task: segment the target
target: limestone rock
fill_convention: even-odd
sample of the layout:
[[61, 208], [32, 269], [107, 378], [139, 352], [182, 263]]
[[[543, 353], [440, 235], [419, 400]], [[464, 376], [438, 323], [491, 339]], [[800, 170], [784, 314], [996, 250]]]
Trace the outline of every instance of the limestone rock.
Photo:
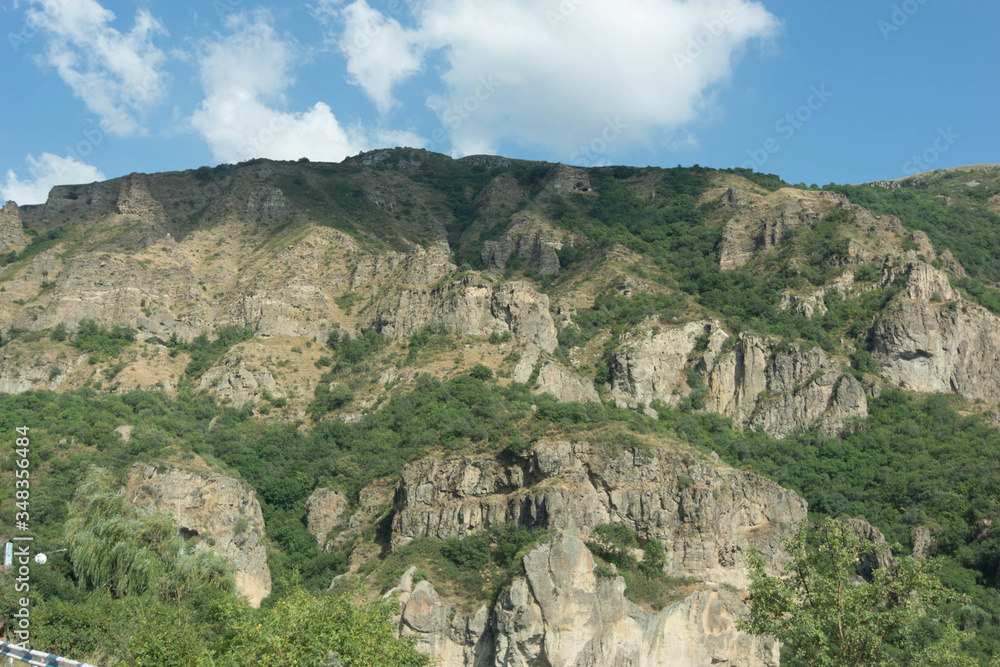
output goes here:
[[541, 367], [538, 379], [538, 393], [549, 393], [561, 402], [599, 402], [600, 398], [591, 381], [584, 379], [553, 362], [549, 361]]
[[476, 275], [465, 275], [459, 279], [431, 290], [405, 290], [378, 311], [374, 324], [376, 329], [386, 335], [397, 337], [407, 336], [429, 324], [443, 324], [460, 335], [485, 335], [510, 331], [519, 342], [535, 344], [547, 352], [553, 351], [557, 345], [555, 325], [549, 312], [549, 301], [546, 295], [538, 293], [525, 282], [517, 281], [495, 285]]
[[199, 391], [212, 389], [221, 402], [239, 408], [248, 403], [252, 403], [262, 398], [265, 391], [277, 397], [282, 396], [272, 375], [267, 369], [250, 370], [244, 363], [235, 361], [230, 355], [220, 365], [216, 365], [203, 375], [198, 386]]
[[912, 530], [910, 538], [912, 547], [912, 554], [914, 558], [923, 559], [936, 555], [937, 551], [937, 540], [931, 531], [927, 526], [918, 526]]
[[19, 252], [29, 244], [30, 240], [23, 230], [23, 215], [15, 201], [8, 201], [0, 210], [0, 252], [5, 253], [12, 251]]
[[391, 543], [394, 549], [418, 537], [432, 536], [445, 539], [508, 523], [587, 533], [600, 523], [624, 523], [646, 538], [662, 541], [667, 555], [667, 571], [673, 576], [690, 576], [740, 587], [748, 583], [744, 557], [752, 548], [759, 548], [767, 561], [779, 569], [786, 556], [781, 542], [805, 516], [805, 500], [758, 475], [721, 467], [689, 455], [658, 449], [648, 455], [639, 451], [592, 444], [542, 441], [525, 457], [510, 465], [490, 456], [466, 456], [443, 460], [423, 460], [407, 465], [395, 493]]
[[857, 536], [874, 544], [874, 551], [861, 556], [855, 566], [858, 575], [870, 580], [875, 569], [883, 569], [892, 567], [895, 561], [883, 535], [879, 530], [863, 519], [856, 518], [846, 520], [847, 527]]
[[592, 187], [587, 170], [556, 163], [544, 179], [546, 186], [558, 192], [565, 193], [592, 193]]
[[655, 400], [663, 401], [668, 404], [677, 404], [682, 390], [686, 389], [684, 370], [700, 339], [715, 335], [720, 346], [728, 335], [721, 331], [719, 322], [699, 321], [676, 327], [643, 328], [623, 335], [620, 349], [612, 355], [610, 363], [612, 394], [620, 406], [636, 407], [640, 403], [648, 404]]
[[332, 529], [343, 522], [345, 512], [349, 505], [349, 501], [343, 493], [324, 488], [318, 488], [311, 494], [305, 505], [307, 528], [315, 537], [319, 546], [324, 547], [327, 542], [327, 536]]
[[906, 291], [898, 296], [883, 312], [873, 329], [872, 352], [885, 378], [905, 389], [922, 392], [955, 392], [971, 400], [979, 399], [1000, 402], [1000, 349], [995, 342], [1000, 339], [1000, 319], [983, 308], [966, 301], [951, 288], [947, 276], [925, 263], [917, 261], [909, 263], [903, 270], [908, 278]]
[[859, 380], [841, 370], [839, 363], [831, 359], [819, 348], [808, 349], [796, 343], [774, 354], [775, 343], [751, 335], [741, 334], [733, 351], [724, 355], [708, 377], [710, 410], [732, 417], [742, 427], [762, 428], [778, 438], [793, 431], [817, 426], [829, 434], [838, 432], [848, 419], [867, 417], [867, 396]]
[[847, 210], [851, 215], [850, 227], [861, 234], [851, 239], [846, 264], [859, 264], [902, 254], [901, 244], [895, 237], [906, 232], [900, 221], [892, 216], [874, 216], [868, 210], [850, 203], [845, 197], [833, 193], [782, 188], [761, 201], [753, 203], [738, 211], [725, 226], [719, 248], [720, 267], [726, 270], [745, 265], [755, 253], [779, 247], [787, 231], [812, 226], [835, 210]]
[[542, 275], [550, 275], [558, 273], [561, 265], [557, 253], [567, 243], [574, 245], [581, 243], [581, 238], [564, 230], [557, 229], [530, 213], [521, 213], [514, 220], [510, 229], [498, 241], [486, 241], [483, 245], [481, 256], [484, 264], [502, 270], [506, 267], [508, 259], [515, 254], [525, 267]]
[[210, 472], [195, 472], [172, 468], [160, 471], [154, 465], [136, 464], [130, 468], [125, 484], [127, 500], [140, 507], [154, 507], [171, 515], [179, 525], [182, 535], [198, 537], [197, 548], [210, 550], [233, 561], [236, 567], [236, 588], [256, 606], [271, 592], [271, 579], [266, 560], [266, 550], [263, 543], [264, 525], [262, 513], [254, 492], [233, 478]]
[[529, 666], [602, 667], [606, 665], [634, 665], [696, 667], [715, 663], [746, 667], [777, 667], [779, 658], [777, 643], [738, 632], [736, 622], [748, 612], [738, 596], [722, 587], [708, 586], [657, 612], [644, 611], [624, 597], [625, 583], [621, 577], [606, 578], [597, 575], [593, 557], [579, 537], [560, 531], [549, 544], [538, 545], [523, 558], [525, 575], [516, 577], [490, 610], [484, 605], [471, 614], [457, 613], [427, 581], [419, 582], [408, 595], [403, 581], [398, 591], [402, 606], [400, 635], [418, 637], [417, 648], [434, 655], [443, 667]]
[[119, 215], [133, 217], [145, 222], [162, 222], [164, 216], [162, 204], [155, 200], [150, 192], [148, 178], [145, 174], [133, 173], [121, 179], [120, 186], [120, 192], [117, 204], [117, 211]]
[[248, 197], [246, 208], [246, 219], [255, 220], [267, 223], [273, 223], [283, 218], [291, 210], [291, 205], [279, 188], [273, 187], [261, 187], [252, 189]]
[[531, 389], [536, 393], [548, 393], [563, 402], [580, 402], [599, 401], [600, 398], [592, 382], [568, 370], [551, 360], [542, 358], [542, 350], [536, 345], [530, 344], [525, 347], [520, 359], [513, 369], [512, 378], [515, 382], [524, 383], [528, 382], [537, 364], [539, 372], [535, 385]]
[[[637, 407], [657, 400], [677, 406], [690, 391], [687, 374], [697, 372], [708, 387], [707, 408], [733, 418], [738, 426], [760, 428], [780, 438], [797, 429], [819, 427], [831, 434], [839, 431], [848, 420], [867, 416], [867, 398], [863, 387], [854, 377], [842, 371], [839, 363], [818, 348], [808, 349], [796, 343], [779, 350], [777, 342], [745, 333], [738, 336], [732, 350], [723, 352], [728, 335], [718, 322], [704, 321], [673, 327], [642, 328], [624, 336], [622, 345], [611, 357], [611, 393], [620, 407]], [[698, 351], [699, 342], [705, 347]]]

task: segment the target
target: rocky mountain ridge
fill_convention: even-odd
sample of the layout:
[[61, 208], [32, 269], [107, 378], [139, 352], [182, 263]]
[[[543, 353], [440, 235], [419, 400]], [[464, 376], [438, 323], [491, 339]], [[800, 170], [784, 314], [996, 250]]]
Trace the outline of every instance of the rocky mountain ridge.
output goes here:
[[[460, 538], [501, 525], [547, 528], [553, 537], [523, 556], [524, 575], [515, 576], [494, 603], [477, 603], [470, 609], [464, 601], [440, 593], [433, 579], [414, 581], [415, 566], [385, 596], [399, 598], [399, 634], [416, 638], [421, 649], [438, 657], [443, 667], [542, 664], [592, 666], [612, 664], [695, 665], [725, 663], [750, 666], [779, 664], [776, 644], [740, 633], [734, 625], [747, 611], [736, 590], [747, 586], [746, 554], [758, 549], [778, 573], [788, 558], [782, 543], [806, 516], [806, 504], [800, 497], [755, 474], [730, 469], [713, 460], [666, 449], [575, 442], [541, 441], [515, 462], [507, 463], [488, 455], [419, 460], [406, 467], [394, 493], [390, 546], [394, 551], [421, 537]], [[628, 527], [645, 541], [657, 540], [665, 547], [667, 575], [689, 580], [678, 600], [657, 611], [642, 609], [624, 596], [625, 580], [601, 570], [585, 542], [597, 525], [610, 524]], [[344, 524], [344, 506], [325, 490], [314, 492], [307, 520], [310, 526]]]

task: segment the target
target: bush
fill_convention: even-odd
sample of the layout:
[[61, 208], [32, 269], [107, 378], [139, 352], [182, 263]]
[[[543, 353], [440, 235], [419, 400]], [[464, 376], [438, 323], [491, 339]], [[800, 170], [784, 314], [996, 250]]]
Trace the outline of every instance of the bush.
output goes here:
[[442, 547], [442, 554], [460, 568], [464, 570], [478, 571], [483, 569], [492, 560], [492, 552], [490, 546], [491, 539], [489, 532], [481, 531], [467, 536], [462, 539], [454, 537], [448, 539]]
[[134, 342], [136, 330], [115, 325], [112, 329], [105, 329], [97, 324], [94, 320], [84, 319], [79, 323], [73, 344], [79, 351], [95, 353], [94, 356], [99, 360], [109, 357], [117, 356], [124, 348]]
[[479, 380], [486, 381], [493, 378], [493, 373], [491, 369], [482, 364], [477, 364], [470, 370], [470, 376]]

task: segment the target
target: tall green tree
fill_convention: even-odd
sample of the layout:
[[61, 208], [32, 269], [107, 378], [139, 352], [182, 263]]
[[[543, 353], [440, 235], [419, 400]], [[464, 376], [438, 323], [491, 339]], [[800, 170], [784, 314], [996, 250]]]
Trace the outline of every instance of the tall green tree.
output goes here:
[[229, 592], [235, 591], [234, 569], [231, 563], [205, 550], [195, 555], [184, 554], [184, 544], [174, 521], [162, 512], [145, 513], [128, 503], [119, 491], [113, 475], [104, 468], [93, 467], [87, 472], [70, 505], [65, 530], [69, 558], [77, 581], [86, 588], [107, 590], [114, 598], [156, 592], [162, 597], [176, 599], [201, 586], [209, 586]]
[[421, 667], [430, 663], [430, 657], [416, 651], [411, 641], [396, 637], [389, 621], [391, 610], [386, 603], [360, 606], [343, 596], [315, 597], [297, 583], [293, 583], [289, 592], [271, 608], [255, 610], [240, 602], [231, 607], [229, 625], [236, 632], [226, 651], [215, 660], [218, 667], [254, 667], [258, 665], [300, 665], [304, 667]]
[[881, 548], [854, 533], [844, 522], [827, 518], [812, 535], [804, 527], [786, 543], [792, 556], [786, 577], [768, 576], [760, 553], [750, 555], [749, 617], [740, 624], [742, 630], [761, 636], [773, 636], [783, 643], [782, 665], [820, 667], [892, 667], [908, 665], [960, 667], [976, 665], [976, 661], [961, 654], [960, 646], [963, 636], [948, 624], [935, 621], [935, 609], [950, 596], [935, 576], [936, 562], [901, 556], [891, 567], [874, 569], [869, 582], [858, 577], [856, 566], [861, 559]]

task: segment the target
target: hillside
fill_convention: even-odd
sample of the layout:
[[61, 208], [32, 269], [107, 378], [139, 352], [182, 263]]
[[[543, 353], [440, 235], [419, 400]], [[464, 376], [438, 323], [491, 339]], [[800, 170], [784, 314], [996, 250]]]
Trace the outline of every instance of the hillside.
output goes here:
[[[759, 548], [777, 573], [788, 559], [781, 542], [807, 514], [864, 517], [903, 552], [942, 556], [944, 582], [968, 601], [941, 611], [966, 631], [964, 650], [984, 662], [1000, 648], [1000, 540], [996, 449], [1000, 442], [1000, 166], [984, 165], [865, 185], [807, 188], [744, 170], [573, 167], [480, 155], [457, 160], [418, 149], [367, 152], [337, 164], [261, 161], [55, 187], [45, 204], [0, 210], [0, 402], [7, 431], [23, 423], [33, 428], [34, 530], [45, 550], [63, 548], [67, 504], [91, 463], [112, 469], [135, 507], [157, 507], [173, 516], [189, 548], [221, 554], [235, 563], [237, 589], [267, 609], [301, 585], [376, 597], [393, 588], [400, 602], [397, 629], [448, 665], [607, 664], [650, 656], [659, 642], [684, 636], [687, 663], [777, 664], [777, 647], [739, 632], [748, 551]], [[603, 562], [597, 537], [607, 525], [625, 526], [641, 562], [663, 558], [658, 574]], [[78, 575], [61, 555], [43, 589], [51, 604], [93, 604], [70, 590]], [[108, 651], [99, 636], [52, 630], [64, 652]], [[573, 606], [591, 610], [594, 621], [576, 635], [561, 633]], [[13, 457], [4, 463], [4, 499], [14, 495]], [[610, 638], [632, 637], [627, 651]]]

